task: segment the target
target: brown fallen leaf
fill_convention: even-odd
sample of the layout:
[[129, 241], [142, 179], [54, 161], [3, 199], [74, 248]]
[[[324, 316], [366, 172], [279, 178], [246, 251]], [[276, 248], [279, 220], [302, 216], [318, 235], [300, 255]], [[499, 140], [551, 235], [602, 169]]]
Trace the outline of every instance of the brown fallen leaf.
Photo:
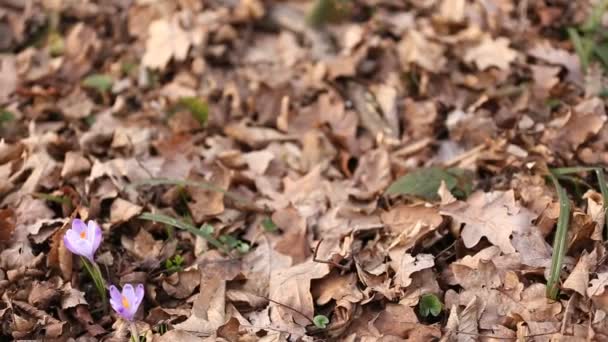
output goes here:
[[65, 156], [65, 160], [61, 172], [61, 176], [64, 178], [68, 178], [73, 176], [77, 174], [84, 173], [90, 170], [91, 166], [91, 162], [80, 153], [72, 151], [68, 151]]
[[163, 245], [163, 241], [159, 240], [155, 240], [153, 236], [145, 229], [141, 228], [136, 236], [132, 239], [123, 234], [121, 237], [121, 244], [128, 252], [140, 259], [145, 260], [153, 260], [157, 259], [161, 252]]
[[373, 322], [374, 327], [383, 335], [395, 336], [403, 338], [407, 337], [409, 333], [418, 327], [419, 323], [417, 316], [413, 309], [407, 305], [395, 304], [389, 303]]
[[276, 211], [272, 216], [272, 221], [280, 228], [284, 231], [284, 233], [280, 240], [275, 244], [274, 249], [281, 254], [291, 256], [294, 265], [304, 262], [311, 254], [307, 236], [307, 228], [306, 219], [300, 215], [294, 208], [290, 207]]
[[437, 73], [442, 70], [447, 61], [444, 55], [445, 47], [428, 39], [424, 34], [413, 29], [407, 31], [405, 38], [402, 39], [398, 45], [397, 49], [403, 69], [410, 70], [410, 63], [414, 63], [430, 72]]
[[201, 279], [200, 271], [197, 267], [179, 272], [173, 273], [162, 282], [162, 288], [171, 296], [176, 298], [181, 299], [189, 297], [197, 286], [199, 286]]
[[12, 237], [16, 227], [15, 213], [13, 209], [8, 208], [6, 209], [0, 209], [0, 242], [8, 242]]
[[71, 283], [67, 281], [61, 288], [61, 308], [66, 309], [73, 308], [79, 305], [89, 305], [85, 298], [85, 293], [76, 289], [72, 288]]
[[467, 50], [464, 56], [464, 61], [469, 62], [474, 62], [481, 71], [493, 66], [503, 70], [507, 70], [509, 66], [517, 57], [517, 51], [509, 48], [510, 41], [504, 37], [499, 37], [495, 39], [488, 35], [486, 35], [478, 45]]
[[580, 84], [583, 80], [580, 63], [578, 56], [563, 49], [555, 48], [547, 41], [539, 41], [532, 48], [528, 50], [528, 54], [534, 57], [549, 63], [565, 67], [568, 71], [568, 79]]
[[224, 211], [224, 192], [230, 187], [232, 172], [218, 164], [211, 168], [208, 179], [192, 172], [189, 177], [190, 181], [209, 183], [217, 189], [216, 191], [197, 187], [189, 186], [185, 188], [192, 199], [192, 202], [188, 202], [188, 207], [192, 215], [194, 222], [199, 223], [205, 220], [206, 218], [220, 214]]
[[110, 210], [110, 222], [114, 225], [120, 223], [126, 222], [130, 220], [141, 213], [143, 209], [143, 207], [132, 203], [126, 200], [120, 198], [116, 198], [112, 203]]
[[174, 17], [157, 19], [150, 24], [148, 28], [148, 38], [146, 41], [146, 49], [142, 59], [143, 65], [153, 69], [163, 69], [173, 57], [176, 61], [181, 61], [185, 59], [191, 46], [196, 45], [201, 43], [203, 38], [203, 30], [197, 29], [190, 31], [181, 27], [179, 15], [172, 16]]
[[316, 298], [316, 303], [319, 305], [324, 305], [328, 303], [332, 300], [338, 301], [345, 300], [355, 303], [359, 302], [364, 298], [357, 286], [357, 279], [356, 274], [352, 273], [344, 275], [341, 275], [337, 273], [331, 273], [330, 275], [315, 282], [311, 291]]
[[[406, 289], [412, 282], [411, 275], [416, 272], [433, 267], [435, 264], [433, 255], [429, 254], [417, 254], [415, 257], [408, 253], [403, 253], [403, 249], [395, 249], [388, 253], [390, 254], [392, 260], [391, 265], [395, 271], [395, 284]], [[394, 251], [397, 253], [390, 253]]]
[[[310, 292], [311, 280], [321, 278], [329, 273], [329, 268], [327, 264], [319, 263], [309, 261], [285, 269], [272, 271], [269, 286], [269, 298], [275, 301], [270, 303], [271, 310], [271, 319], [273, 323], [290, 325], [294, 322], [301, 326], [305, 326], [311, 323], [314, 313], [314, 305], [312, 296]], [[301, 314], [295, 312], [288, 307], [294, 308], [300, 312]], [[275, 303], [285, 304], [284, 306]], [[291, 289], [286, 292], [285, 289]], [[304, 315], [309, 319], [301, 316]]]
[[454, 203], [442, 208], [441, 213], [450, 216], [458, 222], [465, 225], [461, 232], [461, 236], [466, 247], [471, 248], [475, 246], [480, 241], [482, 237], [486, 237], [491, 243], [497, 246], [505, 253], [512, 253], [516, 251], [509, 238], [514, 231], [521, 231], [526, 229], [530, 226], [534, 216], [527, 209], [520, 206], [515, 200], [513, 189], [505, 192], [496, 191], [491, 193], [475, 192], [468, 198], [466, 203], [460, 202]]
[[359, 198], [371, 198], [384, 191], [389, 185], [392, 179], [390, 168], [389, 153], [384, 149], [376, 149], [368, 152], [361, 157], [359, 161], [359, 164], [353, 176], [356, 189], [362, 191], [355, 194]]
[[414, 206], [404, 205], [399, 205], [392, 208], [388, 211], [381, 214], [381, 219], [384, 224], [389, 227], [389, 231], [397, 237], [392, 245], [399, 245], [404, 247], [408, 250], [428, 236], [432, 234], [443, 223], [443, 219], [439, 212], [438, 208], [419, 205]]
[[0, 103], [3, 103], [8, 100], [10, 95], [17, 89], [18, 80], [16, 60], [14, 55], [0, 55]]
[[574, 268], [568, 277], [565, 281], [562, 286], [564, 288], [573, 290], [581, 295], [586, 298], [589, 285], [589, 277], [591, 269], [596, 266], [597, 262], [597, 250], [595, 249], [590, 253], [583, 252], [579, 260]]
[[226, 260], [216, 259], [207, 263], [203, 262], [201, 265], [205, 271], [200, 273], [200, 290], [194, 300], [190, 317], [183, 322], [174, 325], [175, 328], [207, 335], [215, 334], [216, 330], [223, 325], [229, 320], [226, 313], [226, 281], [231, 280], [238, 274], [240, 268], [229, 267], [225, 264]]

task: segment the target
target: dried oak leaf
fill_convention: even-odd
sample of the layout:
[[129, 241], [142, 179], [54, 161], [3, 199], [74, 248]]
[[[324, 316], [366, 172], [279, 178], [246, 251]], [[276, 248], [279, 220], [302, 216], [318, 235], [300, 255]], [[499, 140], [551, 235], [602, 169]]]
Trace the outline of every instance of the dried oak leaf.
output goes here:
[[324, 305], [333, 300], [337, 301], [344, 300], [354, 303], [360, 302], [363, 298], [361, 291], [357, 288], [357, 278], [355, 273], [350, 273], [345, 275], [341, 275], [337, 273], [333, 273], [316, 282], [314, 282], [312, 292], [314, 297], [316, 297], [316, 303], [319, 305]]
[[85, 293], [79, 290], [72, 287], [70, 282], [66, 282], [61, 289], [61, 309], [67, 309], [75, 307], [79, 305], [89, 305], [85, 298]]
[[488, 35], [483, 38], [483, 40], [478, 45], [467, 50], [464, 56], [464, 61], [469, 63], [474, 62], [480, 70], [483, 70], [493, 66], [503, 70], [509, 70], [509, 64], [514, 61], [517, 56], [517, 51], [509, 48], [509, 40], [504, 37], [498, 37], [497, 39], [493, 39]]
[[284, 304], [284, 306], [271, 302], [271, 318], [274, 323], [291, 325], [292, 321], [301, 326], [306, 326], [311, 322], [287, 307], [294, 308], [311, 319], [314, 315], [314, 305], [312, 296], [310, 291], [312, 279], [318, 279], [323, 277], [329, 273], [329, 268], [327, 264], [309, 261], [291, 267], [286, 269], [272, 271], [269, 286], [269, 298], [276, 302]]
[[175, 328], [209, 335], [214, 334], [219, 327], [225, 324], [229, 318], [226, 314], [226, 281], [233, 279], [240, 271], [238, 267], [228, 267], [223, 260], [211, 260], [211, 263], [203, 264], [204, 272], [200, 272], [200, 291], [194, 300], [190, 317], [185, 321], [175, 325]]
[[491, 243], [499, 247], [503, 253], [512, 253], [516, 251], [511, 242], [510, 237], [513, 232], [524, 231], [530, 227], [533, 216], [527, 209], [522, 207], [515, 201], [514, 193], [513, 189], [505, 192], [497, 191], [487, 193], [481, 192], [476, 192], [469, 197], [466, 203], [458, 202], [449, 205], [442, 208], [441, 213], [445, 215], [450, 216], [457, 222], [465, 225], [461, 232], [461, 236], [466, 247], [471, 248], [475, 246], [480, 241], [482, 237], [486, 237]]
[[444, 55], [445, 47], [426, 38], [423, 33], [420, 32], [413, 29], [409, 29], [404, 39], [401, 40], [397, 47], [397, 49], [402, 65], [406, 70], [410, 69], [410, 63], [414, 63], [428, 71], [438, 73], [443, 68], [447, 61]]
[[115, 224], [125, 222], [140, 214], [143, 209], [142, 207], [120, 198], [116, 198], [113, 202], [110, 209], [110, 220], [112, 224]]
[[50, 281], [35, 281], [32, 285], [32, 287], [28, 296], [28, 302], [33, 305], [40, 309], [44, 309], [48, 308], [51, 302], [61, 296], [57, 288], [57, 284]]
[[536, 43], [531, 49], [528, 50], [528, 54], [543, 61], [553, 64], [565, 67], [568, 71], [568, 79], [576, 83], [581, 84], [583, 80], [583, 74], [582, 76], [580, 61], [577, 55], [562, 49], [555, 48], [547, 41], [546, 41]]
[[155, 240], [153, 236], [149, 232], [142, 228], [139, 231], [137, 235], [132, 239], [124, 235], [120, 237], [123, 248], [135, 256], [143, 260], [148, 260], [157, 258], [160, 254], [163, 246], [163, 241]]
[[[408, 253], [394, 255], [390, 253], [391, 258], [395, 258], [391, 264], [395, 269], [395, 284], [403, 288], [407, 288], [412, 282], [411, 277], [413, 273], [433, 267], [435, 265], [434, 260], [434, 256], [430, 254], [417, 254], [415, 257]], [[397, 250], [403, 252], [402, 248]]]
[[581, 296], [586, 297], [589, 284], [589, 276], [591, 268], [595, 266], [597, 262], [597, 251], [595, 248], [591, 253], [583, 252], [579, 260], [574, 268], [566, 280], [561, 287], [573, 290], [581, 295]]
[[154, 69], [164, 69], [168, 62], [173, 58], [177, 61], [181, 61], [185, 59], [191, 46], [200, 43], [203, 38], [202, 32], [197, 30], [189, 31], [185, 30], [180, 23], [179, 16], [175, 15], [171, 18], [164, 18], [153, 21], [148, 28], [148, 38], [146, 41], [146, 50], [143, 56], [142, 62], [144, 66]]
[[307, 238], [307, 230], [306, 219], [300, 215], [297, 210], [290, 206], [289, 208], [281, 209], [275, 212], [272, 216], [272, 221], [280, 228], [284, 231], [284, 233], [279, 241], [274, 246], [275, 250], [280, 253], [292, 257], [294, 264], [298, 264], [306, 260], [309, 255], [310, 257], [310, 247]]
[[74, 151], [68, 151], [65, 156], [64, 163], [61, 172], [61, 177], [65, 179], [77, 174], [85, 173], [91, 169], [91, 163], [88, 159], [84, 157], [82, 153]]
[[[224, 201], [224, 193], [221, 191], [216, 191], [198, 187], [188, 186], [186, 189], [193, 201], [188, 203], [188, 207], [192, 215], [194, 221], [198, 223], [201, 222], [210, 216], [221, 214], [225, 210]], [[219, 164], [213, 166], [208, 180], [192, 172], [188, 179], [195, 182], [208, 182], [218, 189], [228, 190], [231, 182], [232, 172]]]
[[437, 208], [420, 205], [415, 206], [403, 205], [399, 205], [392, 208], [388, 211], [381, 214], [382, 223], [386, 225], [391, 233], [398, 236], [399, 245], [404, 246], [407, 250], [436, 230], [444, 221]]
[[598, 278], [591, 280], [590, 284], [586, 291], [587, 295], [592, 301], [594, 303], [595, 307], [607, 313], [608, 313], [608, 291], [605, 291], [605, 287], [608, 286], [608, 272], [597, 273]]
[[197, 286], [199, 286], [201, 278], [199, 269], [196, 268], [191, 269], [175, 273], [163, 280], [162, 285], [163, 288], [170, 296], [181, 299], [189, 297]]

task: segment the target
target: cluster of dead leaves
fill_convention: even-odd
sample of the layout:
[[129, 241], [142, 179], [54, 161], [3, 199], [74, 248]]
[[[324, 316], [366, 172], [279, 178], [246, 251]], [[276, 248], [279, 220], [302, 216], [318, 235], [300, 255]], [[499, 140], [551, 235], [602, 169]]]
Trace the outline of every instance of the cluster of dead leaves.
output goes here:
[[[564, 27], [580, 23], [591, 9], [588, 3], [441, 0], [419, 1], [355, 1], [343, 20], [313, 30], [304, 19], [309, 5], [303, 2], [138, 0], [130, 2], [0, 0], [0, 71], [0, 334], [16, 339], [126, 338], [129, 328], [114, 315], [105, 315], [88, 277], [60, 240], [72, 217], [97, 220], [104, 229], [104, 242], [96, 257], [109, 284], [143, 283], [147, 293], [136, 326], [148, 341], [270, 341], [297, 340], [396, 341], [525, 339], [607, 340], [608, 274], [602, 231], [606, 220], [601, 195], [592, 190], [575, 200], [560, 300], [546, 300], [544, 284], [552, 256], [551, 241], [559, 211], [555, 193], [542, 177], [544, 165], [608, 164], [605, 104], [600, 95], [606, 80], [598, 67], [584, 72], [570, 42], [560, 38]], [[427, 165], [463, 168], [475, 173], [473, 194], [458, 199], [443, 182], [434, 202], [383, 194], [397, 177]], [[251, 246], [247, 254], [217, 250], [202, 237], [137, 218], [143, 212], [161, 213], [200, 225], [212, 224], [216, 238], [229, 236]], [[445, 305], [438, 317], [424, 317], [419, 312], [421, 296], [433, 294]], [[183, 98], [196, 98], [210, 105], [207, 122], [178, 106]], [[184, 185], [150, 185], [149, 179], [188, 180]], [[312, 322], [315, 315], [325, 315], [331, 322], [323, 329]], [[179, 254], [184, 262], [170, 271], [165, 264]]]

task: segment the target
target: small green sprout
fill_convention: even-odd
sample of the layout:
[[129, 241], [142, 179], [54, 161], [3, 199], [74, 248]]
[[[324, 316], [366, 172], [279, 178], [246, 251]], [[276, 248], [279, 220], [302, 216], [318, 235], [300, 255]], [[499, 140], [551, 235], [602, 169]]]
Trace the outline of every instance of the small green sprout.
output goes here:
[[329, 318], [327, 316], [323, 315], [317, 315], [313, 317], [313, 322], [316, 327], [321, 329], [325, 329], [330, 322]]
[[419, 314], [423, 317], [427, 317], [430, 315], [437, 317], [441, 312], [443, 308], [443, 304], [437, 296], [433, 294], [425, 294], [421, 296], [419, 303]]

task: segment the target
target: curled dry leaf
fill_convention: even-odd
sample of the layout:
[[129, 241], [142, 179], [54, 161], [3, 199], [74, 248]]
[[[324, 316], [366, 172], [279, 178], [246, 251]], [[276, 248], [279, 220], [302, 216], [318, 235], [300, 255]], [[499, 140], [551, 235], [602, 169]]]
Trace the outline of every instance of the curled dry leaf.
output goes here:
[[581, 295], [581, 296], [586, 297], [589, 284], [589, 277], [591, 269], [596, 266], [597, 260], [597, 252], [595, 249], [590, 253], [584, 252], [580, 258], [578, 262], [562, 286], [564, 288], [573, 290]]

